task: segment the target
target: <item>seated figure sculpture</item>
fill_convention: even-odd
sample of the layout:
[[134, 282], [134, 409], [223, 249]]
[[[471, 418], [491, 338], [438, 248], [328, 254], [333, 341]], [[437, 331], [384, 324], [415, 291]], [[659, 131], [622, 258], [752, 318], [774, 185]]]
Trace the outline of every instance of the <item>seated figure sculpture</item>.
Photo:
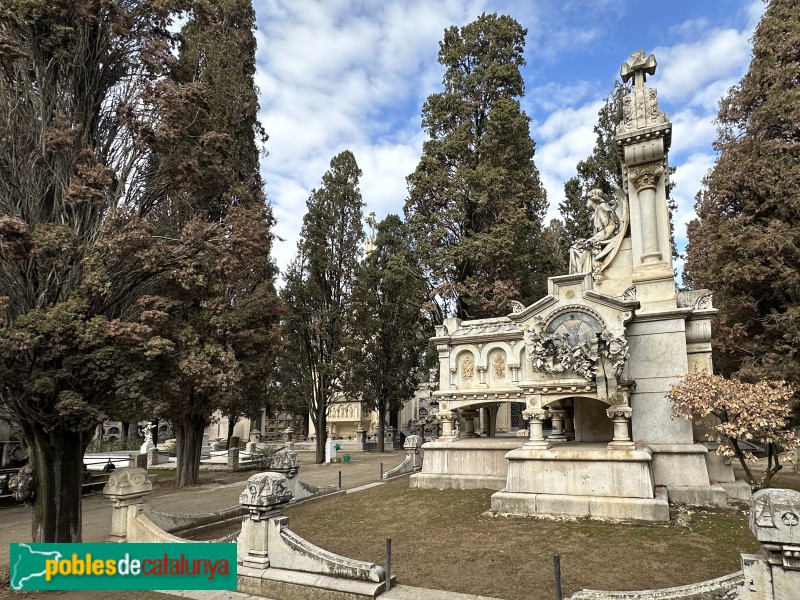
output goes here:
[[604, 245], [618, 233], [620, 225], [620, 220], [615, 208], [616, 200], [608, 201], [600, 189], [591, 189], [585, 198], [587, 208], [593, 212], [593, 236], [578, 241], [570, 248], [569, 257], [569, 274], [584, 273], [592, 272], [594, 266], [593, 261], [594, 257], [600, 252]]

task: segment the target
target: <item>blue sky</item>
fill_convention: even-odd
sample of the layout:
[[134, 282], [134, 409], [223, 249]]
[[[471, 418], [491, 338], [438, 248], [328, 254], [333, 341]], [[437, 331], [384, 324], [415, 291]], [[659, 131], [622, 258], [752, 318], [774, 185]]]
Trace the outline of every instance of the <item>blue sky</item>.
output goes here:
[[598, 108], [618, 77], [620, 65], [636, 49], [655, 54], [659, 68], [648, 84], [658, 88], [661, 107], [673, 121], [672, 165], [676, 166], [674, 195], [679, 205], [675, 228], [680, 248], [685, 245], [685, 225], [693, 216], [693, 199], [715, 158], [711, 144], [715, 134], [714, 122], [720, 97], [741, 78], [749, 65], [752, 33], [764, 9], [762, 0], [529, 0], [254, 0], [258, 26], [257, 83], [260, 89], [261, 120], [270, 137], [261, 168], [277, 222], [274, 255], [282, 270], [294, 256], [307, 198], [327, 169], [331, 158], [344, 149], [352, 150], [362, 171], [361, 189], [367, 211], [376, 211], [379, 220], [390, 212], [401, 214], [407, 191], [405, 177], [416, 168], [425, 136], [421, 128], [421, 107], [427, 96], [441, 90], [442, 67], [437, 62], [438, 45], [445, 27], [466, 25], [483, 12], [511, 15], [527, 29], [524, 109], [531, 118], [531, 134], [537, 145], [535, 160], [548, 194], [548, 218], [557, 217], [564, 182], [575, 173], [575, 165], [592, 151]]

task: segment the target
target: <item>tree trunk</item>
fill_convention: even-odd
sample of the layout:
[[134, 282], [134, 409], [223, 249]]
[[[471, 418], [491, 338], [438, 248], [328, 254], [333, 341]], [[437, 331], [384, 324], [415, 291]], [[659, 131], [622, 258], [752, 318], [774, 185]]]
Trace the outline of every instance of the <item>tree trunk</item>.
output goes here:
[[32, 514], [32, 541], [39, 543], [64, 543], [81, 542], [82, 534], [81, 496], [84, 446], [82, 433], [69, 431], [59, 428], [47, 432], [36, 426], [27, 438], [29, 460], [35, 476], [35, 496]]
[[327, 440], [327, 434], [326, 430], [327, 422], [327, 416], [325, 407], [323, 405], [315, 417], [314, 421], [316, 432], [315, 451], [316, 449], [315, 463], [320, 464], [325, 462], [325, 444]]
[[180, 486], [195, 485], [199, 482], [199, 466], [201, 455], [203, 435], [206, 417], [202, 415], [187, 413], [183, 418], [175, 423], [176, 447], [177, 453], [176, 476], [176, 485]]
[[130, 432], [130, 427], [131, 423], [127, 421], [122, 421], [120, 428], [120, 438], [124, 446], [126, 446], [129, 438]]
[[385, 420], [386, 408], [384, 403], [380, 403], [378, 406], [378, 417], [377, 440], [377, 452], [382, 454], [385, 450], [385, 445], [384, 441], [385, 435]]

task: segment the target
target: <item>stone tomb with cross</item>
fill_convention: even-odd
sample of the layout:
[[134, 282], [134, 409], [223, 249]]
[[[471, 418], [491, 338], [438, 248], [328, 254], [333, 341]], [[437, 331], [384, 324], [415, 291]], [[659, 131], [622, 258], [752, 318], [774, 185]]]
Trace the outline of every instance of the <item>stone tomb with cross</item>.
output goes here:
[[[710, 291], [676, 292], [671, 251], [667, 197], [668, 155], [673, 125], [659, 108], [656, 89], [645, 87], [646, 75], [655, 75], [656, 59], [640, 50], [622, 65], [621, 78], [635, 83], [623, 100], [623, 118], [617, 129], [616, 142], [621, 165], [621, 185], [609, 199], [598, 190], [587, 195], [587, 207], [593, 211], [593, 236], [577, 242], [570, 250], [570, 274], [548, 278], [548, 295], [527, 307], [514, 302], [512, 315], [469, 321], [446, 319], [433, 337], [440, 359], [439, 409], [442, 437], [425, 445], [423, 471], [412, 476], [411, 486], [434, 488], [490, 487], [497, 490], [491, 502], [493, 512], [519, 514], [550, 514], [661, 521], [669, 520], [668, 502], [724, 506], [728, 497], [746, 497], [750, 488], [734, 479], [732, 469], [697, 440], [703, 436], [685, 419], [672, 419], [672, 406], [665, 394], [673, 383], [694, 368], [711, 371], [711, 319], [715, 312]], [[499, 407], [518, 406], [528, 426], [524, 436], [495, 436], [494, 425]], [[485, 436], [476, 433], [479, 416]]]

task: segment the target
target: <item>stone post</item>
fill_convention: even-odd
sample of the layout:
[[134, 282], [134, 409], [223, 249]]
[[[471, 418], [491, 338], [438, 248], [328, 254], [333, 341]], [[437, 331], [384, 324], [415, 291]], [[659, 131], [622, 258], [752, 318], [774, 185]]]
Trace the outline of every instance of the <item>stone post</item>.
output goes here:
[[422, 461], [421, 448], [423, 441], [419, 436], [411, 435], [406, 437], [404, 444], [404, 448], [410, 457], [412, 462], [412, 469], [414, 472], [419, 471], [422, 467]]
[[796, 597], [800, 586], [800, 492], [786, 489], [764, 489], [753, 494], [750, 500], [750, 528], [762, 546], [762, 555], [741, 554], [744, 585], [738, 589], [737, 600], [782, 600]]
[[613, 422], [613, 429], [614, 433], [612, 442], [606, 447], [610, 450], [627, 450], [635, 448], [635, 443], [631, 440], [629, 432], [629, 427], [632, 411], [630, 407], [619, 406], [608, 408], [606, 412], [608, 416]]
[[364, 425], [359, 424], [356, 430], [356, 434], [357, 442], [360, 447], [360, 449], [362, 452], [365, 448], [367, 442], [366, 440], [367, 430], [362, 426]]
[[129, 467], [113, 471], [103, 489], [103, 494], [112, 501], [112, 517], [111, 534], [107, 541], [112, 542], [127, 542], [127, 523], [134, 519], [138, 513], [144, 509], [146, 502], [146, 497], [152, 489], [152, 484], [148, 479], [146, 470], [138, 467]]
[[238, 542], [243, 554], [240, 562], [243, 566], [259, 569], [266, 569], [269, 565], [268, 547], [269, 523], [270, 519], [281, 516], [283, 506], [291, 500], [293, 494], [285, 488], [286, 478], [281, 474], [273, 472], [262, 472], [250, 477], [244, 490], [240, 495], [239, 502], [249, 513], [243, 520], [241, 532]]
[[256, 451], [257, 447], [257, 442], [253, 441], [250, 441], [246, 443], [245, 448], [245, 452], [249, 454], [253, 454]]
[[548, 416], [548, 411], [539, 409], [527, 410], [522, 412], [523, 419], [528, 420], [529, 426], [529, 438], [524, 447], [538, 449], [546, 449], [552, 446], [550, 442], [544, 438], [543, 431], [543, 422]]
[[291, 427], [287, 427], [283, 432], [283, 438], [284, 442], [288, 444], [293, 442], [293, 437], [294, 431]]
[[563, 410], [551, 410], [552, 426], [552, 430], [551, 434], [547, 439], [552, 442], [566, 442], [567, 437], [564, 431], [565, 411]]
[[158, 449], [154, 447], [149, 450], [147, 456], [147, 466], [148, 468], [152, 467], [156, 467], [159, 463], [159, 453]]
[[229, 448], [227, 452], [227, 465], [228, 469], [234, 471], [238, 470], [239, 464], [239, 451], [238, 447], [234, 448]]

